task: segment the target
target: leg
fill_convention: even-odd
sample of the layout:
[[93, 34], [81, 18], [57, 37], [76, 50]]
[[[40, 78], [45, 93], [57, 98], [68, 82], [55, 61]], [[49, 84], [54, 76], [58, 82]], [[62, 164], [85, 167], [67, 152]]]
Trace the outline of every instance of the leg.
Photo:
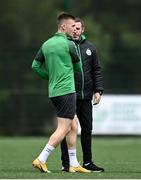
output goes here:
[[64, 137], [69, 131], [71, 127], [72, 120], [63, 118], [58, 118], [58, 125], [56, 130], [51, 136], [49, 139], [48, 143], [46, 145], [38, 157], [38, 158], [33, 161], [33, 165], [34, 167], [39, 169], [43, 172], [49, 172], [47, 167], [46, 164], [45, 164], [48, 158], [48, 157], [59, 143], [61, 142]]
[[50, 154], [62, 140], [69, 131], [71, 126], [71, 123], [72, 121], [68, 119], [60, 118], [56, 118], [58, 119], [58, 123], [57, 128], [53, 134], [51, 135], [47, 144], [43, 150], [42, 151], [38, 158], [40, 161], [45, 163], [46, 162], [48, 157]]
[[80, 165], [77, 159], [76, 147], [77, 135], [78, 120], [76, 115], [74, 119], [73, 118], [72, 126], [70, 131], [67, 135], [66, 137], [68, 150], [69, 158], [69, 164], [70, 162], [69, 166], [70, 164], [69, 172], [76, 172], [87, 173], [92, 172], [86, 169], [81, 166]]
[[56, 108], [58, 117], [57, 119], [58, 123], [56, 131], [51, 135], [48, 142], [42, 151], [37, 159], [33, 161], [33, 165], [39, 169], [44, 172], [47, 172], [46, 162], [49, 156], [55, 148], [62, 140], [67, 134], [71, 129], [72, 120], [73, 120], [75, 113], [76, 96], [75, 93], [74, 93], [66, 95], [52, 98], [51, 97], [52, 102]]
[[66, 141], [66, 139], [65, 137], [61, 143], [61, 154], [62, 168], [63, 171], [69, 171], [69, 160], [68, 149]]
[[91, 101], [85, 101], [81, 102], [82, 104], [80, 112], [82, 112], [79, 115], [80, 119], [79, 122], [80, 120], [81, 130], [81, 141], [83, 153], [83, 160], [84, 162], [83, 167], [94, 172], [104, 172], [104, 169], [101, 167], [96, 166], [92, 161], [92, 153], [91, 149], [92, 143], [91, 145], [92, 139], [92, 105]]
[[[69, 160], [68, 149], [76, 149], [76, 145], [77, 131], [78, 124], [77, 120], [78, 121], [76, 116], [75, 116], [72, 122], [72, 124], [71, 131], [68, 133], [67, 138], [62, 139], [64, 140], [61, 143], [61, 157], [63, 169], [61, 170], [68, 171], [69, 169]], [[66, 143], [66, 139], [67, 139], [67, 142]], [[67, 147], [67, 143], [68, 142], [68, 145]]]
[[58, 125], [56, 130], [50, 137], [48, 143], [49, 144], [54, 147], [55, 147], [59, 144], [69, 131], [70, 131], [71, 127], [72, 120], [63, 118], [58, 118]]
[[[64, 144], [62, 146], [63, 148], [61, 149], [62, 151], [62, 158], [63, 162], [62, 163], [64, 168], [63, 171], [76, 172], [89, 173], [90, 171], [80, 166], [80, 165], [77, 160], [76, 149], [77, 132], [78, 122], [77, 116], [76, 115], [72, 122], [71, 129], [67, 135], [66, 138], [66, 142], [64, 139], [63, 142]], [[64, 154], [66, 155], [64, 157], [63, 149], [64, 147], [67, 148], [68, 146], [68, 153]], [[66, 164], [66, 162], [69, 163], [69, 169], [67, 169]], [[66, 151], [66, 149], [64, 150]]]
[[79, 101], [79, 107], [80, 107], [77, 112], [77, 113], [79, 120], [81, 128], [81, 142], [83, 154], [83, 162], [86, 163], [91, 162], [92, 160], [91, 144], [92, 138], [92, 133], [91, 135], [92, 127], [92, 107], [91, 100], [81, 100], [83, 101]]
[[[66, 137], [68, 146], [70, 149], [71, 147], [70, 151], [74, 151], [70, 153], [68, 149], [70, 162], [71, 164], [72, 162], [77, 164], [77, 166], [71, 168], [71, 172], [78, 172], [76, 171], [83, 172], [91, 172], [87, 170], [79, 165], [76, 158], [76, 149], [75, 150], [71, 148], [76, 148], [76, 132], [77, 131], [73, 131], [72, 121], [74, 117], [75, 113], [76, 101], [76, 97], [75, 93], [73, 93], [71, 94], [53, 98], [52, 100], [57, 110], [58, 118], [58, 125], [56, 130], [51, 136], [49, 139], [48, 143], [45, 147], [40, 154], [38, 158], [33, 161], [33, 166], [39, 169], [44, 172], [48, 172], [46, 165], [47, 164], [45, 164], [48, 158], [48, 157], [59, 143], [63, 140], [64, 137], [68, 134], [67, 139]], [[73, 157], [71, 160], [70, 157]], [[74, 136], [74, 140], [73, 138], [72, 136]]]
[[71, 125], [71, 129], [69, 133], [68, 133], [66, 137], [68, 149], [72, 149], [76, 148], [77, 135], [78, 127], [78, 120], [76, 114], [73, 120]]

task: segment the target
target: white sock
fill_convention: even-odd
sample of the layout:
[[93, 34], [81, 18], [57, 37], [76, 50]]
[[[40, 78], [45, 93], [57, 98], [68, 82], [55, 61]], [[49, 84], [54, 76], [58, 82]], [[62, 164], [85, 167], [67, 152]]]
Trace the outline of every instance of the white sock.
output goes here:
[[76, 149], [70, 149], [72, 150], [68, 150], [69, 158], [70, 162], [70, 166], [76, 166], [74, 167], [79, 166], [79, 164], [77, 160], [76, 153]]
[[38, 157], [39, 160], [44, 163], [47, 161], [48, 157], [53, 151], [55, 148], [52, 146], [48, 144], [46, 144], [46, 145]]

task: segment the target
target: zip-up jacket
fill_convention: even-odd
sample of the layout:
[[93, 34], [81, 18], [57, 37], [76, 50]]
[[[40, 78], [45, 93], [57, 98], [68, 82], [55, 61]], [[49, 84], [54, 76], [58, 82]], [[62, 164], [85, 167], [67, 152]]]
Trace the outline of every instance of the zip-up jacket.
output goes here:
[[79, 72], [75, 71], [75, 86], [77, 94], [77, 99], [92, 99], [93, 94], [97, 92], [99, 92], [101, 95], [103, 92], [103, 79], [101, 69], [100, 62], [98, 58], [97, 51], [94, 45], [88, 41], [86, 40], [85, 36], [81, 35], [81, 40], [75, 40], [74, 42], [76, 43], [80, 56], [81, 56], [82, 68], [81, 72]]
[[53, 37], [46, 41], [42, 46], [35, 57], [34, 62], [33, 60], [32, 66], [33, 70], [41, 77], [45, 79], [48, 79], [49, 91], [49, 97], [54, 97], [63, 95], [76, 92], [75, 91], [74, 74], [74, 68], [75, 66], [77, 70], [81, 70], [81, 66], [78, 52], [75, 43], [68, 40], [66, 35], [62, 33], [56, 33]]

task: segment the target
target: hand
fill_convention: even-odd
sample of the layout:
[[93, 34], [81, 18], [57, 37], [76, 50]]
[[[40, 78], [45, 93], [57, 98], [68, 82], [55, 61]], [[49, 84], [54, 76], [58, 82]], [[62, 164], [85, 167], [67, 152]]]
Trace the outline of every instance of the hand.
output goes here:
[[98, 93], [100, 92], [96, 92], [93, 96], [92, 101], [93, 99], [93, 105], [95, 105], [99, 103], [101, 99], [101, 95]]

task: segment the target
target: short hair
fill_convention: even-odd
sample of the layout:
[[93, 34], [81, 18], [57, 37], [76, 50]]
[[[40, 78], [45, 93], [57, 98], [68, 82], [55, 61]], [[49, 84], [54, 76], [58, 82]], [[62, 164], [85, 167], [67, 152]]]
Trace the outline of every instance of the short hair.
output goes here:
[[59, 28], [61, 24], [62, 24], [63, 20], [67, 20], [70, 19], [75, 20], [75, 16], [73, 16], [73, 15], [66, 12], [62, 12], [58, 14], [57, 19], [57, 24]]
[[75, 18], [75, 22], [80, 22], [82, 26], [82, 28], [85, 28], [85, 25], [83, 20], [77, 17]]

